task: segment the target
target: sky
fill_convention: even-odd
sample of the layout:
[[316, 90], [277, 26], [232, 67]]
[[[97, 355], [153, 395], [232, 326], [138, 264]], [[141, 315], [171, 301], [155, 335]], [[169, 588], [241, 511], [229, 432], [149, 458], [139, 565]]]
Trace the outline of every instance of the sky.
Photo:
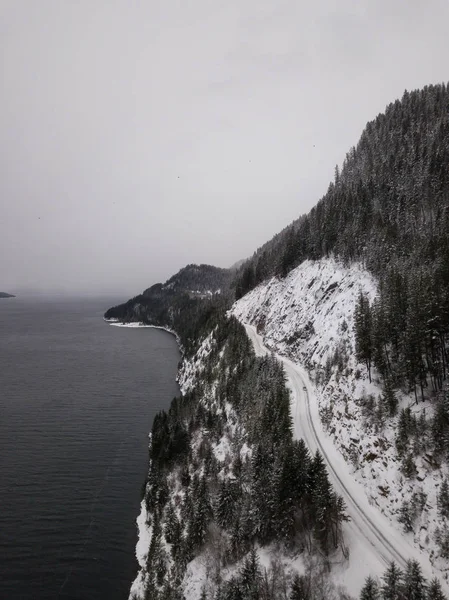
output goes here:
[[226, 267], [247, 256], [320, 199], [351, 146], [356, 144], [365, 125], [406, 90], [449, 80], [449, 2], [445, 0], [326, 0], [314, 2], [271, 0], [0, 0], [0, 291], [135, 295], [156, 281], [163, 281], [187, 263], [208, 263]]

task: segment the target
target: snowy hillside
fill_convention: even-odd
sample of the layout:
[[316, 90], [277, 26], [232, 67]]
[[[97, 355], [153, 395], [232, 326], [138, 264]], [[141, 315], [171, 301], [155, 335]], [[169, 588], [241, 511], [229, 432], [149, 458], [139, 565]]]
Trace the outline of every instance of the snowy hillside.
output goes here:
[[[260, 285], [234, 304], [232, 312], [243, 323], [254, 325], [262, 336], [267, 347], [304, 365], [316, 387], [315, 395], [318, 401], [323, 428], [350, 466], [356, 480], [363, 483], [370, 503], [383, 512], [391, 521], [392, 525], [429, 557], [437, 574], [447, 574], [448, 562], [440, 557], [435, 540], [437, 527], [442, 525], [437, 513], [437, 494], [443, 478], [443, 472], [429, 461], [424, 452], [415, 459], [416, 476], [405, 477], [395, 446], [396, 419], [388, 420], [380, 417], [376, 425], [366, 414], [381, 403], [377, 401], [382, 392], [381, 383], [374, 372], [372, 384], [368, 380], [366, 368], [355, 360], [354, 309], [361, 289], [372, 302], [377, 292], [376, 280], [358, 263], [347, 268], [334, 259], [323, 259], [318, 261], [305, 261], [282, 280], [274, 278]], [[414, 399], [402, 393], [399, 406], [408, 406], [419, 415], [425, 407], [429, 416], [432, 408], [426, 403], [414, 404]], [[404, 503], [410, 510], [411, 522], [404, 523]], [[408, 527], [409, 533], [404, 533], [404, 526]]]
[[242, 321], [256, 326], [268, 344], [282, 354], [286, 354], [310, 367], [325, 366], [326, 359], [333, 356], [339, 344], [343, 341], [353, 345], [353, 316], [355, 304], [360, 288], [372, 299], [376, 296], [376, 283], [374, 277], [357, 264], [349, 270], [333, 259], [315, 261], [305, 261], [282, 280], [274, 278], [261, 285], [236, 302], [233, 308], [233, 314]]

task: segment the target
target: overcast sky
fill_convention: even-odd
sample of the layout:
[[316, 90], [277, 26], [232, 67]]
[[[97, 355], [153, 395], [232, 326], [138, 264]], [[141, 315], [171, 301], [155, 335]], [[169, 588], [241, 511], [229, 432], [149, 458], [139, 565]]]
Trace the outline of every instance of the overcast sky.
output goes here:
[[189, 262], [206, 262], [225, 267], [246, 256], [295, 218], [310, 209], [325, 192], [337, 164], [341, 164], [349, 148], [356, 144], [365, 124], [407, 89], [449, 80], [449, 2], [445, 0], [293, 1], [269, 0], [0, 0], [0, 291], [33, 289], [134, 294], [156, 281], [163, 280]]

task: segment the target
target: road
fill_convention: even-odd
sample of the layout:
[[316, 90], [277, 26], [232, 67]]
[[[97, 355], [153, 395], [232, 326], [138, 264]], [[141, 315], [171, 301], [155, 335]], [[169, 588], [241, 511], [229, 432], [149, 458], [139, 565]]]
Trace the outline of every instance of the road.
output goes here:
[[[344, 498], [350, 520], [344, 527], [344, 535], [350, 550], [349, 565], [341, 565], [341, 580], [351, 593], [358, 593], [365, 578], [369, 574], [380, 576], [393, 559], [403, 570], [408, 559], [414, 559], [420, 562], [425, 577], [430, 579], [434, 576], [428, 558], [410, 543], [388, 520], [377, 508], [369, 504], [363, 486], [354, 480], [349, 467], [338, 452], [322, 428], [318, 412], [318, 406], [313, 387], [305, 370], [287, 358], [277, 355], [278, 359], [283, 363], [291, 392], [291, 405], [294, 438], [303, 438], [311, 454], [318, 450], [322, 455], [327, 467], [330, 479], [337, 493]], [[252, 342], [257, 356], [262, 356], [268, 352], [261, 337], [253, 326], [245, 324], [246, 331]]]

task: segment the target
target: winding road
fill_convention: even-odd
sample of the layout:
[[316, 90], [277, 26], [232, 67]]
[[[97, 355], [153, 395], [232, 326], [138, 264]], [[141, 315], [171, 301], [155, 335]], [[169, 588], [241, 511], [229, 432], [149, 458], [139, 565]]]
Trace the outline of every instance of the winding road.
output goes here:
[[[426, 578], [431, 579], [434, 575], [428, 558], [409, 542], [374, 506], [370, 505], [362, 485], [355, 481], [348, 466], [322, 428], [318, 412], [318, 405], [311, 382], [305, 370], [285, 357], [277, 355], [278, 359], [283, 363], [291, 392], [291, 408], [294, 438], [303, 438], [310, 452], [314, 454], [317, 449], [322, 454], [329, 473], [329, 477], [337, 493], [342, 496], [346, 504], [350, 521], [344, 525], [344, 535], [350, 550], [349, 562], [340, 564], [340, 582], [344, 584], [351, 593], [358, 593], [365, 579], [369, 574], [380, 576], [391, 561], [395, 561], [401, 568], [405, 568], [407, 560], [414, 559], [420, 562]], [[245, 324], [246, 331], [253, 344], [256, 355], [262, 356], [269, 352], [253, 326]]]

